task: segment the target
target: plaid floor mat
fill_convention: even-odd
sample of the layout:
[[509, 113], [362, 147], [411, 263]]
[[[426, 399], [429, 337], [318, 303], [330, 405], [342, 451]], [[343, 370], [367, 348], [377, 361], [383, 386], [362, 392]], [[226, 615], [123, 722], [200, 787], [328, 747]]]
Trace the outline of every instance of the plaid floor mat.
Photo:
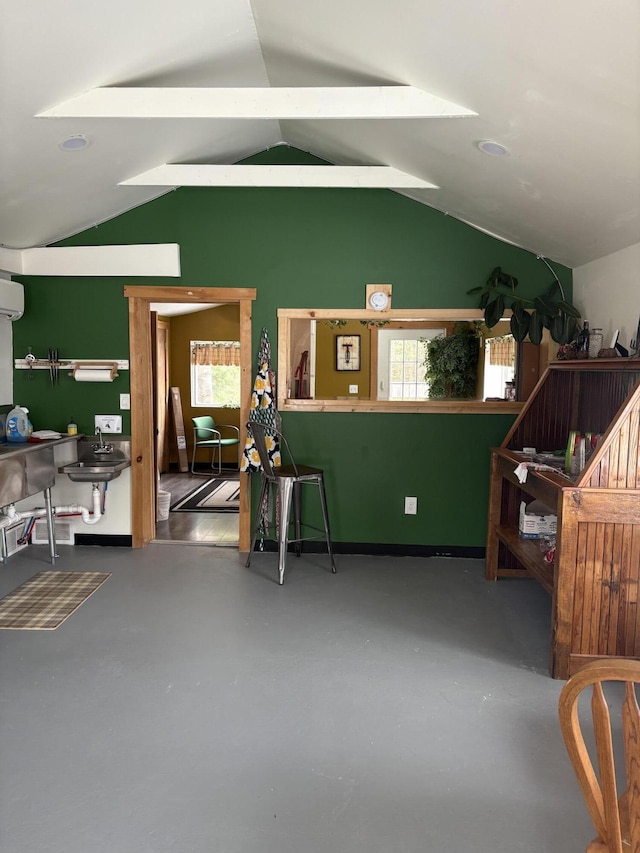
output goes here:
[[77, 572], [41, 571], [0, 600], [0, 629], [45, 630], [54, 630], [67, 619], [78, 607], [110, 577], [111, 572]]

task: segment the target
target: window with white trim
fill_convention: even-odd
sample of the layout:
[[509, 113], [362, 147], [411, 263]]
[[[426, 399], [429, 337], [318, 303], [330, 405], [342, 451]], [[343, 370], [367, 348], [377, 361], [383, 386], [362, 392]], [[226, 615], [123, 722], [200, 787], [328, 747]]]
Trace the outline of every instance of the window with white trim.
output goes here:
[[444, 328], [436, 329], [393, 329], [378, 329], [378, 381], [377, 398], [381, 400], [398, 401], [427, 400], [429, 387], [425, 379], [426, 345], [428, 339], [445, 333]]
[[192, 407], [215, 408], [240, 408], [240, 341], [190, 341], [191, 357], [191, 403]]

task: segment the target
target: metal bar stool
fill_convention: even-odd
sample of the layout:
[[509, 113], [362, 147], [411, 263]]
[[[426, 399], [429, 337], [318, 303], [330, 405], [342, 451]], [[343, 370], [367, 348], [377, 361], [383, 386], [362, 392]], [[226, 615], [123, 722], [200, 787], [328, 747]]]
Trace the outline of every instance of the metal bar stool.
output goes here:
[[[332, 573], [336, 573], [336, 569], [331, 542], [323, 470], [318, 468], [296, 464], [284, 435], [279, 430], [256, 421], [250, 421], [247, 425], [247, 429], [253, 436], [262, 467], [261, 478], [261, 487], [255, 519], [252, 539], [245, 567], [250, 567], [251, 557], [257, 540], [263, 504], [269, 492], [270, 486], [275, 486], [279, 509], [279, 518], [275, 537], [278, 544], [279, 559], [278, 563], [279, 577], [279, 585], [283, 584], [288, 544], [295, 544], [296, 555], [300, 557], [302, 549], [302, 542], [322, 538], [323, 536], [302, 536], [302, 527], [306, 527], [325, 535]], [[302, 522], [301, 516], [302, 492], [302, 485], [313, 485], [318, 486], [323, 518], [324, 530]], [[273, 465], [270, 453], [276, 442], [280, 442], [280, 447], [285, 449], [291, 464], [277, 466]], [[295, 538], [289, 538], [289, 531], [292, 516]]]

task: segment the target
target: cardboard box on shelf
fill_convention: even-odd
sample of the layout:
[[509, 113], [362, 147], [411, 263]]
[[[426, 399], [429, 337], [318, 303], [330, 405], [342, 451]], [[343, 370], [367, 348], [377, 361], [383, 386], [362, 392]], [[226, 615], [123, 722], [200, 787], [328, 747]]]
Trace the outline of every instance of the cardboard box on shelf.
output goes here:
[[552, 510], [540, 501], [535, 500], [528, 504], [523, 500], [520, 505], [519, 522], [519, 533], [522, 538], [537, 539], [555, 535], [557, 526], [557, 516]]

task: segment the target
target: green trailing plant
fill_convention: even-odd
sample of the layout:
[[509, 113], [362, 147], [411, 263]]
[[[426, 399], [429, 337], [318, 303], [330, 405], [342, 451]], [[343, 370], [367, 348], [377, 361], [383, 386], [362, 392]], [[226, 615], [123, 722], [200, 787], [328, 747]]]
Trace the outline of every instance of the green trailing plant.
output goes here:
[[426, 344], [425, 379], [429, 385], [429, 398], [467, 398], [476, 396], [477, 380], [477, 369], [479, 356], [481, 333], [476, 323], [456, 323], [452, 335], [423, 339]]
[[[580, 330], [579, 322], [580, 316], [579, 310], [566, 300], [562, 286], [557, 277], [543, 295], [528, 299], [516, 294], [518, 279], [496, 266], [483, 286], [472, 288], [467, 294], [480, 294], [480, 306], [484, 311], [486, 327], [492, 328], [503, 316], [505, 309], [511, 308], [512, 312], [510, 323], [511, 331], [516, 341], [523, 342], [527, 336], [532, 344], [540, 344], [544, 328], [548, 329], [553, 340], [560, 344], [567, 344], [576, 339]], [[548, 265], [545, 259], [541, 258]]]
[[[378, 327], [382, 327], [389, 324], [390, 320], [359, 320], [360, 324], [369, 328]], [[348, 320], [337, 319], [329, 320], [324, 321], [325, 325], [330, 328], [341, 328], [347, 325]]]

